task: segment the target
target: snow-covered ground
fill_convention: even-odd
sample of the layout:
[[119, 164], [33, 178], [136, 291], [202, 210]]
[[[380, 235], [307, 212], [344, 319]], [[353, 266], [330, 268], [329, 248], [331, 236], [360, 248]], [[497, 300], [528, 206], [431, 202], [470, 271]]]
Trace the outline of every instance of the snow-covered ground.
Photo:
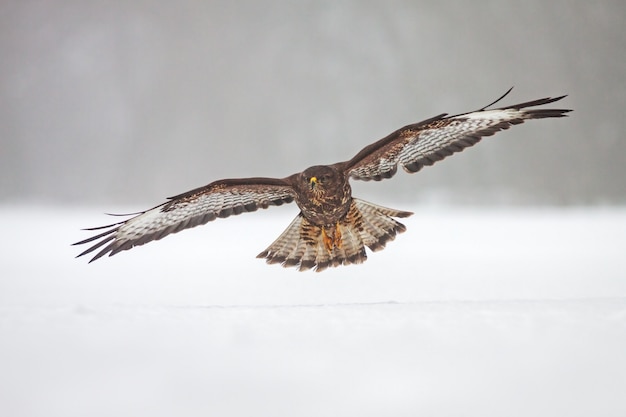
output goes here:
[[89, 235], [78, 228], [104, 224], [110, 220], [93, 209], [74, 211], [51, 207], [0, 207], [0, 416], [471, 416], [626, 416], [626, 209], [445, 209], [393, 206], [415, 211], [416, 215], [403, 221], [409, 229], [381, 252], [373, 253], [365, 264], [314, 273], [266, 265], [254, 257], [278, 236], [296, 214], [295, 207], [283, 207], [215, 222], [88, 265], [85, 259], [73, 259], [80, 249], [68, 245]]

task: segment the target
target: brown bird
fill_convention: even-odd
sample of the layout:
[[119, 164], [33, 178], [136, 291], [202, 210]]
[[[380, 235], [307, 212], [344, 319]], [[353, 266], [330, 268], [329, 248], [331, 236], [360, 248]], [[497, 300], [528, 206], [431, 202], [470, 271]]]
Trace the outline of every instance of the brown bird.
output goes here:
[[295, 201], [301, 211], [284, 232], [266, 249], [257, 256], [271, 264], [279, 263], [285, 266], [296, 266], [300, 270], [314, 269], [319, 272], [329, 267], [362, 263], [367, 259], [365, 246], [374, 251], [380, 250], [399, 233], [406, 231], [405, 226], [393, 218], [409, 217], [412, 213], [379, 206], [353, 197], [349, 180], [380, 180], [393, 177], [399, 165], [407, 172], [413, 173], [442, 159], [475, 144], [483, 138], [529, 119], [563, 117], [572, 110], [560, 109], [531, 108], [555, 102], [565, 97], [545, 98], [496, 109], [487, 109], [509, 94], [510, 90], [493, 103], [476, 111], [450, 116], [444, 113], [418, 123], [406, 126], [365, 147], [350, 160], [329, 165], [317, 165], [282, 179], [262, 177], [220, 180], [176, 196], [153, 208], [139, 213], [124, 221], [105, 226], [86, 229], [91, 231], [109, 229], [73, 245], [79, 245], [98, 241], [77, 256], [82, 256], [101, 248], [90, 262], [107, 254], [111, 255], [213, 220]]

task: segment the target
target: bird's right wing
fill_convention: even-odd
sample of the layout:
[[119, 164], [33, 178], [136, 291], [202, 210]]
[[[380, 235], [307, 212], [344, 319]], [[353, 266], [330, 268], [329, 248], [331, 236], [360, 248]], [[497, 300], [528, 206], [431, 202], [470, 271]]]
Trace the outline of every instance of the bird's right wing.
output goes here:
[[104, 226], [85, 229], [91, 231], [109, 229], [97, 235], [73, 244], [78, 245], [98, 241], [77, 256], [86, 255], [104, 246], [91, 260], [91, 262], [107, 254], [111, 256], [121, 251], [159, 239], [182, 230], [204, 224], [217, 218], [223, 218], [245, 212], [255, 211], [259, 208], [267, 208], [273, 205], [277, 206], [294, 201], [295, 193], [288, 181], [282, 179], [266, 178], [247, 178], [243, 179], [230, 179], [217, 181], [203, 187], [169, 198], [168, 201], [153, 208], [139, 213], [133, 217], [124, 221]]

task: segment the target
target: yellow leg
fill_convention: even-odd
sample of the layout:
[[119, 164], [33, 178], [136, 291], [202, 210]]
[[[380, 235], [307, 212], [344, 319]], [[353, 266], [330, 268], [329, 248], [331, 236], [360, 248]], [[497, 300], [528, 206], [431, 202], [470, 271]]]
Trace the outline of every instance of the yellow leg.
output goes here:
[[333, 248], [333, 239], [327, 235], [325, 227], [322, 227], [322, 236], [325, 247], [329, 253], [331, 253]]
[[341, 248], [342, 244], [342, 237], [338, 222], [334, 227], [334, 228], [329, 230], [330, 233], [327, 233], [326, 228], [322, 226], [322, 236], [325, 247], [330, 254], [334, 247]]
[[341, 248], [342, 244], [342, 237], [341, 230], [339, 226], [339, 223], [337, 223], [335, 229], [335, 235], [334, 244], [337, 248]]

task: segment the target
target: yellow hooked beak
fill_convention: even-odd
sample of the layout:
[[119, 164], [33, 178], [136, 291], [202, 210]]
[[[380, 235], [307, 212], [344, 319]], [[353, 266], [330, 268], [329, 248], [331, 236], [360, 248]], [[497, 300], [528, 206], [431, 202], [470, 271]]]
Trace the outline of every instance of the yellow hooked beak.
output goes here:
[[318, 181], [317, 177], [314, 176], [310, 178], [309, 181], [311, 189], [312, 189], [317, 185]]

